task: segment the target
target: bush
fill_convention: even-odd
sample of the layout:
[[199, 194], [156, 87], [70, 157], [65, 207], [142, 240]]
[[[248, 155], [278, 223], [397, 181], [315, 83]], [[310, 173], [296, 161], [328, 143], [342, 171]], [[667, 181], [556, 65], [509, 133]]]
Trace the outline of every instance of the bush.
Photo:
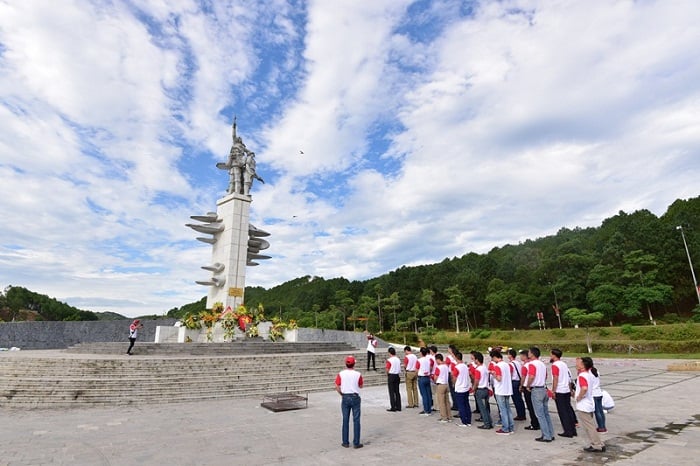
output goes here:
[[629, 324], [625, 324], [621, 326], [621, 333], [625, 335], [633, 335], [637, 330], [633, 325]]
[[639, 329], [640, 330], [630, 337], [635, 340], [660, 340], [664, 338], [663, 332], [661, 328], [657, 326], [647, 327]]
[[598, 335], [602, 337], [608, 336], [610, 335], [610, 331], [608, 329], [604, 328], [598, 328], [597, 331]]
[[699, 334], [697, 326], [689, 323], [677, 326], [675, 326], [668, 334], [668, 339], [673, 340], [692, 340], [698, 338]]
[[667, 313], [663, 316], [663, 320], [665, 323], [672, 324], [681, 322], [681, 320], [680, 316], [676, 313]]
[[552, 329], [551, 332], [552, 335], [558, 338], [562, 338], [566, 336], [566, 331], [562, 329]]

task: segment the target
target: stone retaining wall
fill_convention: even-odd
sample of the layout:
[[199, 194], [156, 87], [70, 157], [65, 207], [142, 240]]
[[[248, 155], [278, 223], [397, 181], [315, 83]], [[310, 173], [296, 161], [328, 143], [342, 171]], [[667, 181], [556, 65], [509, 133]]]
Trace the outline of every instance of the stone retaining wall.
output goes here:
[[[122, 342], [128, 340], [129, 326], [132, 320], [125, 320], [109, 321], [53, 322], [45, 321], [0, 323], [0, 347], [4, 348], [17, 347], [23, 349], [61, 349], [79, 343], [106, 342]], [[308, 328], [299, 328], [296, 342], [345, 342], [362, 350], [366, 348], [367, 344], [366, 334], [361, 332], [344, 331]], [[155, 341], [156, 326], [173, 326], [177, 319], [164, 318], [155, 320], [143, 320], [144, 328], [139, 331], [139, 340], [149, 342]], [[385, 348], [389, 344], [378, 338], [379, 348]]]
[[[75, 322], [53, 321], [13, 322], [0, 323], [0, 347], [6, 348], [15, 347], [22, 349], [61, 349], [78, 343], [89, 342], [128, 342], [129, 326], [133, 319], [126, 320], [106, 321], [83, 321]], [[142, 320], [144, 328], [139, 330], [139, 340], [153, 342], [155, 337], [156, 326], [172, 326], [177, 319], [164, 318], [155, 320]]]

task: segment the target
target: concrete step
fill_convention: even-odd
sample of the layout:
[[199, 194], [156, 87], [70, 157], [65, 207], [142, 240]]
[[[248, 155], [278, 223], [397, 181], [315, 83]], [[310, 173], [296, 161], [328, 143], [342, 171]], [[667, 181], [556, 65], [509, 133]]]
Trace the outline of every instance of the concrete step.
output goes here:
[[[281, 392], [303, 392], [333, 389], [336, 372], [342, 369], [344, 357], [353, 352], [358, 361], [363, 361], [365, 353], [354, 350], [350, 352], [284, 354], [220, 356], [189, 356], [185, 357], [153, 356], [129, 357], [124, 356], [106, 357], [95, 355], [58, 354], [53, 357], [33, 357], [23, 354], [19, 357], [0, 357], [0, 407], [24, 407], [43, 408], [82, 405], [102, 405], [179, 402], [193, 400], [246, 397]], [[383, 371], [364, 373], [365, 384], [369, 386], [387, 383]]]

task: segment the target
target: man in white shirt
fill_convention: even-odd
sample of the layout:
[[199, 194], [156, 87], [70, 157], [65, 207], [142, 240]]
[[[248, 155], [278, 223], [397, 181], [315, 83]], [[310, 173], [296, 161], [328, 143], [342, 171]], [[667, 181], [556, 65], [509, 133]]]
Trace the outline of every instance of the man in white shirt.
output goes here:
[[532, 346], [529, 350], [530, 363], [528, 367], [528, 379], [527, 386], [531, 394], [531, 398], [534, 410], [539, 422], [542, 435], [534, 440], [541, 442], [552, 442], [554, 438], [553, 428], [548, 409], [548, 402], [549, 398], [546, 387], [547, 369], [544, 363], [539, 359], [540, 355], [540, 349]]
[[337, 374], [335, 381], [335, 386], [336, 390], [342, 397], [341, 407], [342, 415], [342, 441], [341, 445], [346, 448], [349, 448], [349, 420], [351, 411], [353, 418], [353, 448], [362, 448], [363, 444], [360, 441], [360, 425], [361, 407], [360, 390], [363, 386], [363, 379], [361, 373], [353, 369], [356, 362], [354, 356], [346, 356], [345, 361], [346, 369]]
[[413, 354], [411, 346], [405, 346], [404, 351], [405, 356], [404, 361], [404, 365], [406, 373], [405, 381], [408, 403], [407, 408], [414, 408], [418, 407], [418, 402], [417, 365], [418, 359], [415, 354]]
[[468, 399], [468, 395], [471, 388], [470, 369], [463, 361], [461, 352], [455, 350], [454, 355], [457, 363], [452, 368], [452, 378], [455, 389], [455, 403], [462, 423], [457, 426], [464, 427], [471, 426], [471, 422], [472, 414]]
[[510, 405], [509, 401], [513, 392], [511, 371], [510, 366], [507, 362], [503, 361], [503, 357], [501, 352], [497, 350], [492, 350], [489, 355], [494, 363], [491, 373], [494, 381], [494, 391], [497, 404], [499, 409], [502, 427], [496, 431], [496, 434], [503, 435], [508, 435], [514, 432], [513, 416], [510, 409]]
[[571, 405], [571, 377], [570, 372], [567, 366], [561, 359], [563, 352], [555, 347], [550, 353], [551, 370], [552, 376], [552, 389], [558, 414], [563, 430], [558, 436], [570, 438], [577, 436], [576, 427], [575, 414]]
[[401, 400], [399, 388], [400, 382], [401, 363], [399, 359], [396, 355], [396, 350], [392, 347], [388, 348], [389, 357], [386, 362], [385, 367], [388, 379], [388, 389], [390, 401], [390, 408], [386, 411], [395, 412], [401, 411]]

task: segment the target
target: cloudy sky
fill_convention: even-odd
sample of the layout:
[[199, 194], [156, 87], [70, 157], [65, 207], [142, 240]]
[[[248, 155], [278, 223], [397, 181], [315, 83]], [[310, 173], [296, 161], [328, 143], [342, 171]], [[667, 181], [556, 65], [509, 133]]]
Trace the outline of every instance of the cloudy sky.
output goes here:
[[272, 233], [269, 261], [248, 269], [247, 284], [270, 287], [303, 275], [367, 279], [405, 265], [423, 264], [555, 233], [561, 227], [596, 226], [620, 210], [648, 209], [660, 216], [673, 200], [700, 194], [700, 2], [693, 0], [582, 1], [530, 0], [478, 1], [438, 0], [198, 1], [194, 0], [0, 0], [0, 286], [23, 286], [89, 310], [118, 312], [128, 316], [157, 313], [200, 299], [207, 291], [193, 281], [209, 276], [199, 267], [210, 262], [210, 247], [193, 239], [198, 235], [184, 226], [190, 216], [215, 210], [216, 200], [225, 195], [229, 176], [214, 165], [225, 160], [231, 145], [231, 121], [237, 115], [238, 133], [257, 155], [258, 171], [266, 183], [253, 185], [252, 223]]

